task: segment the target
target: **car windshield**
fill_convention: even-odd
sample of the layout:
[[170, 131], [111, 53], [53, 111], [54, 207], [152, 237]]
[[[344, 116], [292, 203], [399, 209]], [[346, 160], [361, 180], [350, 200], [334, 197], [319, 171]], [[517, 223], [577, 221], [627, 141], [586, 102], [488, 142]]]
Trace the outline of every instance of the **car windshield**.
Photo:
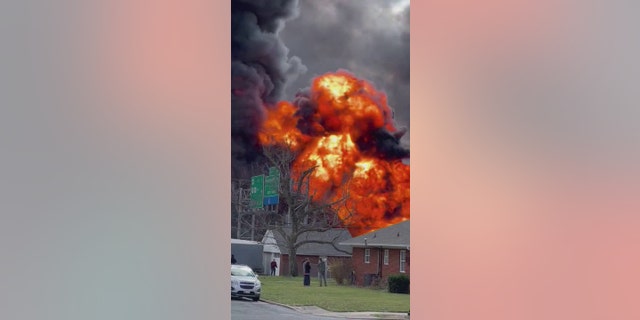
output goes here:
[[231, 271], [231, 275], [234, 276], [248, 276], [255, 277], [255, 275], [251, 269], [245, 268], [232, 268]]

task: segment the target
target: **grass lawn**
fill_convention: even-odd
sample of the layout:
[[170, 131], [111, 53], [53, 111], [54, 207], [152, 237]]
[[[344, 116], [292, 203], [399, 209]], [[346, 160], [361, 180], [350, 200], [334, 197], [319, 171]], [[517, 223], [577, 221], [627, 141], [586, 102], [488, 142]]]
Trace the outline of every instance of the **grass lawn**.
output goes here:
[[409, 294], [401, 294], [389, 293], [385, 290], [337, 285], [332, 279], [328, 279], [328, 287], [319, 287], [318, 278], [312, 278], [311, 287], [303, 287], [303, 277], [275, 277], [264, 276], [260, 277], [262, 284], [262, 293], [261, 298], [267, 300], [293, 306], [307, 306], [314, 305], [330, 311], [341, 312], [356, 312], [360, 311], [377, 312], [410, 312]]

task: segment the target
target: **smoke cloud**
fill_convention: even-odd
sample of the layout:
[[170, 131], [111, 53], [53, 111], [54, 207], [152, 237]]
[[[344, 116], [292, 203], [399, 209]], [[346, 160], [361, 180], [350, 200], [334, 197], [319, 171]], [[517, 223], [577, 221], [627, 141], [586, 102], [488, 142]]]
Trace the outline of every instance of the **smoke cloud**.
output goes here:
[[232, 111], [232, 176], [242, 175], [243, 167], [259, 158], [262, 152], [257, 137], [257, 133], [264, 118], [265, 108], [281, 99], [288, 81], [305, 72], [306, 68], [297, 57], [288, 58], [289, 50], [278, 36], [286, 21], [298, 15], [298, 0], [232, 0], [232, 7], [231, 67]]
[[[281, 36], [289, 48], [305, 62], [308, 72], [294, 80], [286, 90], [288, 95], [293, 96], [299, 88], [307, 87], [312, 79], [329, 71], [346, 69], [355, 75], [374, 84], [377, 89], [385, 92], [388, 98], [388, 103], [395, 113], [394, 119], [398, 126], [410, 128], [410, 12], [409, 1], [401, 0], [369, 0], [363, 1], [341, 0], [300, 0], [300, 15], [287, 23], [287, 27], [282, 30]], [[410, 129], [401, 140], [403, 144], [409, 145]]]
[[[326, 123], [318, 122], [316, 106], [308, 87], [314, 78], [333, 70], [348, 70], [356, 76], [371, 82], [380, 90], [386, 93], [389, 105], [392, 109], [389, 116], [403, 129], [396, 132], [389, 132], [382, 127], [355, 142], [361, 151], [386, 160], [409, 158], [409, 124], [409, 11], [408, 2], [403, 6], [404, 0], [389, 1], [371, 0], [365, 5], [359, 2], [338, 0], [310, 1], [284, 0], [277, 1], [261, 0], [232, 0], [232, 178], [247, 178], [252, 175], [252, 164], [261, 163], [263, 150], [257, 135], [265, 122], [267, 110], [283, 99], [291, 102], [297, 107], [298, 127], [301, 133], [311, 136], [320, 136], [327, 133]], [[304, 58], [305, 66], [297, 56], [290, 56], [289, 46], [296, 55]], [[374, 19], [382, 24], [371, 24]]]

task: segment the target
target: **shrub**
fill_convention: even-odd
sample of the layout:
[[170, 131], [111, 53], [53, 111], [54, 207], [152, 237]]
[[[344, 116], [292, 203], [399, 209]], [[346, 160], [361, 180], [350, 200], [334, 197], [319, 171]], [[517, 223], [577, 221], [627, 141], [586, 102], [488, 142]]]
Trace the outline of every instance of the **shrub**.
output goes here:
[[348, 263], [342, 260], [339, 260], [334, 262], [329, 265], [329, 270], [331, 274], [331, 277], [335, 280], [337, 284], [341, 285], [345, 284], [349, 284], [350, 279], [351, 275], [352, 267], [351, 263]]
[[392, 275], [388, 277], [388, 288], [389, 292], [394, 293], [403, 293], [407, 294], [409, 293], [410, 283], [409, 277], [405, 275], [401, 274], [399, 275]]

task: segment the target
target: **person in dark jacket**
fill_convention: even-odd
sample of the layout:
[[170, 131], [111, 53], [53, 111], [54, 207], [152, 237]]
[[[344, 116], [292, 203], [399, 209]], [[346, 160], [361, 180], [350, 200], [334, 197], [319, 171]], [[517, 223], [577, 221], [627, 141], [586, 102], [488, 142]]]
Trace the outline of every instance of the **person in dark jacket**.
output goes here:
[[310, 276], [311, 264], [308, 258], [306, 258], [303, 263], [304, 278], [303, 282], [304, 286], [310, 286]]
[[275, 260], [276, 259], [273, 259], [270, 265], [271, 269], [271, 276], [275, 276], [276, 273], [277, 263]]

